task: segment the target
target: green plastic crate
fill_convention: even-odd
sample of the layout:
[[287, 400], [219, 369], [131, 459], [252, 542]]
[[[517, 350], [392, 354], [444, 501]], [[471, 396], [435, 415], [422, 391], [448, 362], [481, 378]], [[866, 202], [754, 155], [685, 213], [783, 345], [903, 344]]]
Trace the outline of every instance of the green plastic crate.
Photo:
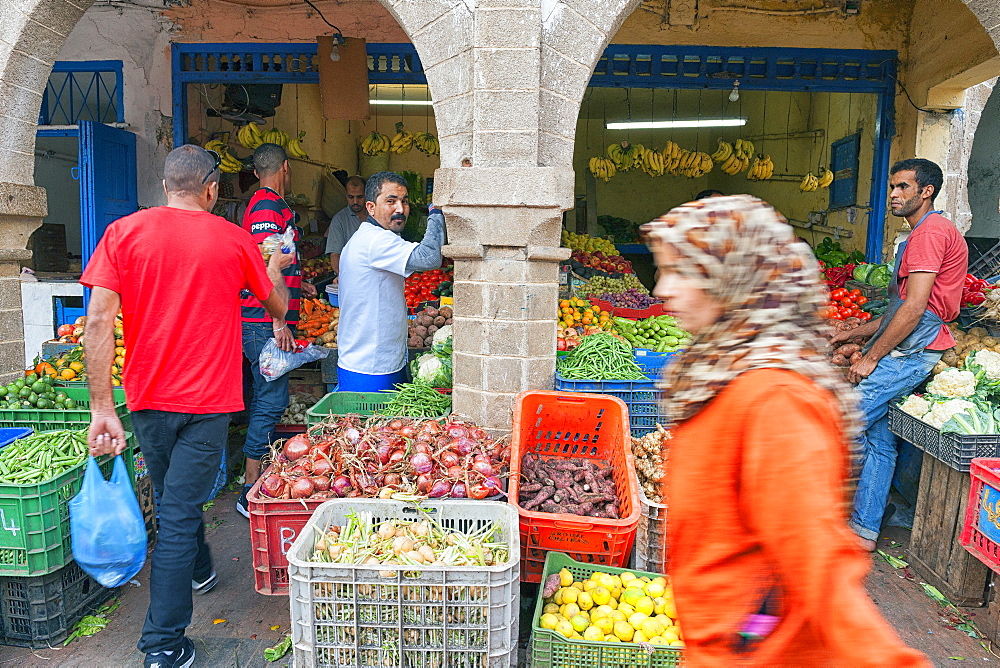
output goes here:
[[331, 392], [326, 395], [307, 411], [307, 426], [310, 427], [322, 421], [332, 415], [336, 416], [354, 414], [366, 416], [372, 415], [379, 409], [389, 403], [392, 395], [380, 392]]
[[[64, 387], [67, 396], [75, 400], [78, 407], [72, 410], [44, 409], [0, 409], [0, 427], [30, 427], [38, 431], [78, 428], [89, 426], [91, 421], [89, 388], [84, 387]], [[116, 413], [121, 420], [126, 431], [132, 431], [131, 418], [125, 400], [124, 391], [113, 393]]]
[[[71, 561], [72, 556], [68, 501], [79, 492], [86, 468], [87, 460], [53, 479], [41, 483], [21, 485], [0, 483], [0, 576], [37, 576], [54, 572]], [[135, 487], [134, 460], [136, 440], [133, 434], [127, 433], [127, 448], [122, 454], [134, 490]], [[113, 458], [105, 455], [98, 460], [105, 477], [111, 476]]]
[[[555, 668], [565, 666], [576, 668], [600, 668], [608, 666], [627, 666], [631, 668], [663, 668], [681, 665], [682, 653], [680, 648], [668, 648], [657, 646], [642, 646], [636, 643], [612, 643], [568, 639], [552, 630], [542, 629], [538, 624], [544, 604], [540, 594], [536, 600], [532, 618], [532, 627], [529, 651], [531, 668]], [[661, 574], [581, 563], [560, 552], [548, 552], [542, 576], [542, 583], [551, 573], [556, 573], [565, 567], [573, 574], [575, 579], [586, 579], [593, 573], [599, 571], [611, 574], [620, 574], [627, 571], [639, 576], [659, 577]]]

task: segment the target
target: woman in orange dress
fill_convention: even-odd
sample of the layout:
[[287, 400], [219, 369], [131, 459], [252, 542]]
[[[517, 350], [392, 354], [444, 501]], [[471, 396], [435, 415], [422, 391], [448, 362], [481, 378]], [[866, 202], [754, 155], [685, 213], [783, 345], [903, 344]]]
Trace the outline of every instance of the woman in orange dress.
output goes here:
[[654, 293], [694, 336], [693, 344], [668, 370], [661, 384], [671, 433], [664, 456], [667, 474], [662, 490], [669, 509], [666, 550], [689, 666], [930, 666], [924, 655], [905, 646], [875, 608], [862, 583], [871, 563], [847, 525], [846, 483], [849, 470], [849, 444], [860, 430], [854, 392], [823, 356], [826, 345], [818, 312], [825, 301], [825, 289], [809, 247], [795, 239], [791, 226], [765, 202], [746, 196], [708, 198], [678, 207], [644, 227], [660, 273]]

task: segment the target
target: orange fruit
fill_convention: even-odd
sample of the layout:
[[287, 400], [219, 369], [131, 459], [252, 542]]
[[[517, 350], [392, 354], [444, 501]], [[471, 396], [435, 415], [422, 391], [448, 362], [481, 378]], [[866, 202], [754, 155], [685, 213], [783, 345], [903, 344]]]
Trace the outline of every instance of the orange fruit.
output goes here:
[[66, 380], [72, 380], [76, 378], [77, 372], [71, 368], [63, 369], [59, 374], [59, 378]]
[[70, 363], [69, 364], [69, 368], [76, 372], [80, 372], [84, 370], [85, 366], [83, 362], [75, 361]]

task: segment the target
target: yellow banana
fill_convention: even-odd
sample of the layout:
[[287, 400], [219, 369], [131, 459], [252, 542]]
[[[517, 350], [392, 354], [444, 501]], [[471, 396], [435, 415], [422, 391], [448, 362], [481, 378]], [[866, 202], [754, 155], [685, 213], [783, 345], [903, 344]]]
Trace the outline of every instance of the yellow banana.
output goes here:
[[387, 137], [377, 132], [373, 132], [363, 140], [361, 146], [363, 153], [370, 156], [377, 156], [386, 153], [389, 149], [389, 141]]
[[718, 149], [710, 157], [716, 162], [725, 162], [733, 153], [733, 145], [720, 139], [718, 141]]
[[286, 150], [289, 157], [304, 159], [308, 159], [308, 155], [302, 148], [300, 143], [306, 132], [300, 132], [298, 136], [289, 139]]
[[834, 175], [833, 172], [825, 167], [822, 167], [819, 176], [817, 184], [819, 188], [828, 188], [832, 183], [834, 179]]

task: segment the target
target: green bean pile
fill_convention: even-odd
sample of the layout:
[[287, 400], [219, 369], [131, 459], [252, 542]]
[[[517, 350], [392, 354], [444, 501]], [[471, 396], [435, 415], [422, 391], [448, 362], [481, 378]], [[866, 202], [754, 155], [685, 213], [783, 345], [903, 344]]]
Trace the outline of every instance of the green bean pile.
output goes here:
[[600, 333], [585, 336], [579, 345], [557, 362], [557, 371], [564, 378], [570, 380], [643, 380], [647, 378], [633, 359], [632, 347], [626, 342], [608, 333]]
[[436, 418], [448, 415], [451, 411], [451, 396], [439, 392], [428, 385], [420, 383], [405, 383], [397, 386], [399, 390], [387, 392], [393, 395], [388, 404], [376, 411], [377, 414], [395, 417]]
[[0, 483], [17, 484], [35, 484], [55, 478], [84, 461], [88, 452], [87, 435], [85, 430], [62, 430], [38, 433], [15, 441], [0, 450]]

